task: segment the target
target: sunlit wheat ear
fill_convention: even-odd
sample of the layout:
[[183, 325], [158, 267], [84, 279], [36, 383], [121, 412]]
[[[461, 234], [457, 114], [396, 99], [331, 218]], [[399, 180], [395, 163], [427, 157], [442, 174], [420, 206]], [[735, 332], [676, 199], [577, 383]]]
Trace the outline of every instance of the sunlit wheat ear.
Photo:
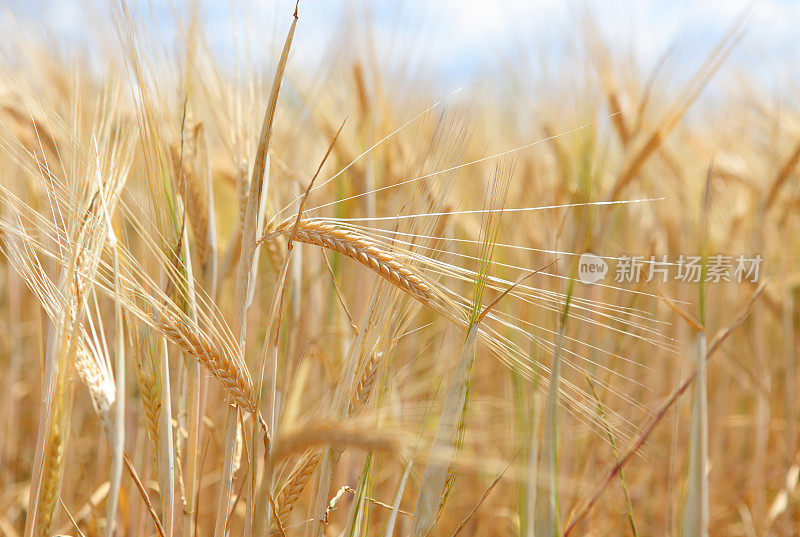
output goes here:
[[[167, 297], [136, 259], [122, 245], [118, 245], [118, 253], [126, 268], [121, 274], [115, 272], [112, 266], [102, 260], [98, 260], [100, 270], [95, 274], [93, 282], [97, 290], [112, 298], [115, 294], [114, 275], [118, 276], [124, 291], [121, 304], [124, 310], [136, 317], [152, 330], [165, 335], [215, 376], [237, 404], [248, 411], [254, 411], [256, 407], [252, 392], [252, 381], [245, 367], [239, 364], [232, 351], [233, 347], [229, 342], [231, 337], [227, 327], [220, 317], [209, 297], [198, 295], [199, 315], [204, 326], [219, 327], [211, 330], [199, 328], [188, 320], [174, 301]], [[157, 430], [157, 374], [148, 367], [140, 367], [139, 382], [151, 431]], [[21, 231], [14, 232], [30, 249], [44, 254], [65, 266], [66, 262], [60, 258], [58, 253]], [[145, 240], [145, 245], [163, 266], [170, 266], [171, 261], [151, 240]], [[69, 240], [58, 234], [53, 225], [41, 220], [35, 220], [45, 231], [70, 244]], [[13, 231], [15, 230], [0, 221], [0, 227]], [[31, 218], [35, 218], [37, 214], [27, 207]], [[159, 314], [148, 313], [145, 309], [163, 312]], [[127, 297], [135, 297], [144, 303], [136, 302]]]
[[[446, 263], [414, 250], [415, 244], [404, 248], [377, 234], [363, 229], [354, 229], [346, 219], [302, 219], [298, 224], [295, 240], [340, 253], [359, 262], [415, 299], [463, 328], [468, 326], [470, 318], [474, 313], [471, 301], [448, 288], [436, 279], [445, 277], [461, 281], [473, 281], [480, 273], [457, 265]], [[487, 323], [499, 323], [502, 330], [511, 330], [552, 354], [556, 344], [545, 336], [538, 336], [527, 326], [513, 318], [504, 318], [498, 313], [490, 312], [478, 335], [479, 339], [503, 362], [512, 367], [519, 368], [529, 379], [533, 373], [534, 365], [544, 372], [549, 372], [540, 364], [532, 364], [529, 355], [519, 346]], [[559, 388], [560, 397], [564, 398], [579, 418], [592, 423], [601, 432], [602, 424], [596, 423], [594, 408], [584, 390], [564, 380]], [[295, 223], [290, 219], [280, 224], [270, 226], [261, 241], [290, 236]], [[530, 295], [538, 291], [528, 285], [510, 293], [509, 297], [535, 304]], [[485, 275], [485, 285], [491, 288], [502, 289], [501, 280]], [[585, 374], [586, 369], [571, 361], [565, 364]], [[565, 351], [579, 361], [586, 359], [573, 350]], [[476, 211], [486, 216], [498, 215], [499, 211]], [[549, 307], [556, 308], [564, 299], [558, 296], [558, 301]], [[477, 261], [477, 257], [463, 256], [469, 261]], [[619, 396], [629, 400], [622, 392], [614, 391]], [[415, 216], [433, 217], [437, 214], [428, 214]], [[541, 385], [546, 388], [548, 382], [545, 378]], [[598, 309], [590, 304], [593, 312]], [[523, 267], [512, 267], [519, 270]]]
[[208, 336], [170, 312], [164, 310], [152, 320], [157, 329], [163, 333], [184, 352], [210, 371], [221, 384], [227, 394], [241, 407], [254, 414], [258, 411], [253, 391], [253, 383], [247, 370], [241, 366], [235, 358], [219, 350]]
[[97, 364], [96, 359], [91, 356], [89, 352], [84, 346], [77, 348], [74, 365], [79, 377], [86, 386], [89, 392], [92, 403], [99, 415], [105, 417], [114, 403], [116, 394], [114, 381], [105, 373], [101, 369]]
[[[358, 261], [417, 300], [463, 327], [467, 325], [471, 307], [469, 300], [448, 288], [442, 281], [470, 282], [477, 278], [477, 272], [458, 265], [441, 261], [426, 254], [426, 249], [444, 255], [456, 255], [465, 262], [477, 262], [476, 257], [423, 247], [391, 237], [391, 232], [363, 227], [355, 227], [346, 219], [307, 219], [300, 222], [297, 240], [342, 253]], [[505, 364], [519, 369], [530, 379], [535, 366], [547, 372], [540, 364], [532, 364], [527, 352], [502, 333], [510, 330], [551, 354], [555, 351], [554, 332], [500, 312], [489, 312], [478, 338]], [[656, 346], [667, 349], [671, 347], [671, 342], [659, 334], [657, 326], [648, 326], [653, 320], [634, 311], [627, 311], [614, 305], [575, 298], [573, 302], [574, 318], [649, 342]], [[557, 293], [547, 292], [528, 285], [520, 285], [509, 294], [508, 300], [518, 300], [558, 313], [566, 297]], [[570, 406], [587, 419], [592, 420], [595, 413], [585, 391], [565, 381], [559, 392], [570, 401]], [[566, 366], [585, 374], [588, 370], [580, 363], [588, 360], [573, 349], [563, 349], [573, 360], [566, 362]], [[262, 239], [268, 240], [287, 235], [292, 224], [285, 222], [269, 229]], [[486, 287], [500, 291], [506, 289], [514, 282], [487, 276]], [[641, 405], [619, 390], [611, 390], [614, 394], [637, 406]], [[520, 267], [497, 263], [504, 268], [530, 272], [531, 267]], [[416, 217], [435, 217], [436, 213], [421, 215], [408, 215]], [[383, 263], [391, 263], [392, 269], [381, 268]], [[602, 424], [597, 423], [598, 431], [602, 431]], [[476, 211], [485, 214], [498, 214], [485, 211]], [[574, 341], [583, 346], [592, 344]], [[407, 279], [397, 279], [398, 274]], [[546, 387], [547, 379], [541, 384]]]
[[67, 186], [57, 184], [46, 163], [39, 171], [48, 179], [43, 179], [56, 233], [53, 247], [60, 271], [58, 286], [53, 285], [32, 252], [37, 240], [27, 234], [21, 223], [27, 208], [20, 205], [19, 200], [3, 188], [0, 197], [11, 206], [17, 226], [4, 222], [0, 226], [13, 237], [9, 247], [14, 250], [14, 241], [18, 239], [24, 244], [25, 253], [18, 256], [18, 260], [27, 256], [32, 261], [23, 268], [23, 277], [31, 277], [29, 284], [51, 318], [49, 339], [45, 361], [45, 392], [33, 471], [34, 483], [29, 496], [29, 514], [26, 524], [26, 535], [49, 535], [52, 530], [53, 519], [60, 494], [64, 455], [68, 435], [72, 401], [71, 379], [77, 353], [81, 351], [77, 366], [82, 371], [96, 409], [104, 416], [104, 425], [108, 424], [108, 409], [113, 403], [110, 386], [104, 385], [102, 377], [88, 359], [84, 326], [88, 297], [92, 295], [94, 279], [106, 239], [107, 228], [103, 224], [104, 217], [95, 201], [100, 193], [115, 205], [123, 181], [112, 174], [112, 180], [98, 182], [99, 191], [82, 182], [86, 177], [101, 174], [101, 167], [91, 171], [82, 160], [74, 164], [75, 180], [66, 182]]
[[[116, 386], [111, 374], [102, 326], [89, 315], [87, 319], [89, 328], [80, 327], [76, 332], [78, 340], [73, 362], [73, 367], [86, 387], [93, 406], [101, 420], [111, 445], [115, 446], [112, 438], [113, 418], [110, 411], [115, 404], [119, 405]], [[11, 263], [24, 278], [32, 292], [38, 297], [42, 306], [54, 325], [58, 324], [59, 303], [63, 302], [63, 296], [35, 258], [18, 237], [4, 237], [5, 250]], [[53, 422], [48, 433], [49, 440], [41, 482], [44, 499], [37, 513], [41, 515], [37, 528], [44, 533], [51, 524], [55, 506], [51, 501], [57, 494], [63, 457], [66, 416], [61, 408], [67, 403], [63, 403], [52, 414]], [[116, 510], [109, 507], [110, 519], [115, 518]], [[110, 523], [106, 528], [113, 527]]]
[[[444, 311], [449, 301], [446, 296], [429, 283], [423, 275], [408, 263], [403, 261], [389, 249], [367, 237], [325, 222], [303, 219], [298, 223], [294, 239], [300, 242], [328, 249], [356, 260], [425, 305], [436, 311]], [[289, 238], [294, 228], [294, 220], [288, 220], [273, 228], [268, 228], [261, 241], [268, 241], [280, 236]]]
[[80, 324], [77, 305], [81, 301], [78, 296], [70, 294], [64, 302], [60, 321], [51, 324], [51, 331], [46, 360], [46, 370], [52, 375], [45, 384], [46, 390], [37, 449], [37, 462], [34, 474], [38, 474], [38, 482], [31, 492], [29, 505], [33, 508], [30, 519], [34, 519], [33, 525], [29, 526], [36, 535], [49, 536], [51, 531], [57, 502], [60, 494], [62, 477], [64, 468], [63, 460], [66, 446], [72, 402], [72, 363], [79, 336], [77, 328]]

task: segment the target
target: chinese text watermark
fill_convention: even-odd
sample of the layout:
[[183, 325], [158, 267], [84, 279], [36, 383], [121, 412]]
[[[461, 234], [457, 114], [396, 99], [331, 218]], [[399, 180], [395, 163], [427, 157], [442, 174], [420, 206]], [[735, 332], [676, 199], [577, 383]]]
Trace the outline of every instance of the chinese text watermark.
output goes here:
[[592, 253], [585, 253], [580, 256], [578, 270], [579, 280], [585, 283], [596, 283], [602, 281], [612, 281], [618, 283], [633, 283], [657, 281], [666, 282], [672, 280], [687, 283], [698, 283], [702, 281], [713, 283], [730, 282], [757, 282], [759, 275], [760, 267], [763, 260], [760, 254], [754, 255], [725, 255], [719, 254], [708, 256], [704, 261], [701, 255], [683, 255], [671, 258], [667, 256], [633, 256], [623, 255], [616, 257], [601, 257]]

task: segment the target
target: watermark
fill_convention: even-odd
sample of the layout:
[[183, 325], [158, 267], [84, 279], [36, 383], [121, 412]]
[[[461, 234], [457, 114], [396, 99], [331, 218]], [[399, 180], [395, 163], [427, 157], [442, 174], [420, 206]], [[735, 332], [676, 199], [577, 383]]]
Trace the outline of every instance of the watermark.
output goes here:
[[585, 253], [580, 256], [579, 263], [579, 279], [585, 283], [595, 283], [604, 279], [608, 271], [608, 265], [604, 259], [592, 253]]
[[763, 259], [760, 254], [752, 255], [725, 255], [719, 254], [708, 256], [704, 263], [701, 255], [682, 255], [671, 258], [667, 256], [633, 256], [623, 255], [615, 257], [603, 257], [588, 252], [581, 255], [579, 260], [578, 273], [580, 281], [590, 284], [602, 281], [612, 281], [616, 283], [633, 283], [657, 281], [666, 282], [672, 280], [687, 283], [697, 283], [704, 281], [712, 283], [733, 282], [757, 282]]

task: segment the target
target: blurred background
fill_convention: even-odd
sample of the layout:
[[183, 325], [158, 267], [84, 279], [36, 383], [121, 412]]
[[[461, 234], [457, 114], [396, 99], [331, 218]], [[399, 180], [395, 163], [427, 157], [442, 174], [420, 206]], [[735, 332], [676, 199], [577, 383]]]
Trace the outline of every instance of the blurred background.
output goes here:
[[[298, 27], [294, 48], [296, 56], [312, 64], [323, 60], [327, 52], [341, 39], [372, 39], [379, 50], [398, 61], [406, 61], [453, 86], [494, 72], [499, 61], [515, 63], [523, 53], [528, 61], [563, 62], [570, 50], [580, 46], [581, 34], [575, 20], [589, 13], [611, 47], [647, 72], [667, 53], [682, 59], [695, 57], [716, 43], [740, 13], [748, 10], [747, 34], [729, 62], [760, 77], [773, 92], [785, 91], [789, 81], [797, 82], [797, 70], [787, 68], [795, 64], [799, 50], [795, 29], [800, 18], [800, 2], [793, 0], [720, 0], [702, 1], [680, 0], [614, 0], [590, 2], [547, 0], [500, 0], [494, 3], [477, 0], [445, 0], [429, 2], [422, 0], [358, 2], [354, 1], [308, 0], [299, 4], [303, 23]], [[293, 6], [291, 1], [220, 0], [203, 2], [199, 13], [214, 55], [224, 59], [250, 54], [257, 59], [276, 54], [282, 39], [275, 33], [276, 25]], [[0, 14], [16, 17], [32, 31], [45, 32], [58, 46], [73, 47], [92, 46], [93, 34], [85, 32], [85, 24], [110, 24], [106, 2], [94, 0], [4, 0]], [[167, 46], [176, 36], [174, 15], [183, 8], [183, 2], [162, 0], [128, 2], [134, 10], [149, 15]], [[342, 26], [355, 22], [363, 24], [369, 20], [369, 26], [342, 35]], [[259, 45], [248, 50], [246, 38]], [[253, 26], [260, 32], [245, 38]]]

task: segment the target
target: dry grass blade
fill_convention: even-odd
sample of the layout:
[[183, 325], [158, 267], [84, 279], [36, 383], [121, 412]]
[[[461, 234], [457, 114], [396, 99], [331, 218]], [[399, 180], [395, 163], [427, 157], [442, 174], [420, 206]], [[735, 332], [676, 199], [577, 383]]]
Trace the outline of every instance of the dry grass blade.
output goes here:
[[568, 305], [565, 305], [561, 325], [558, 332], [551, 370], [551, 378], [545, 402], [545, 413], [543, 429], [541, 437], [541, 455], [539, 472], [543, 475], [543, 481], [546, 485], [539, 485], [536, 495], [535, 531], [537, 535], [558, 535], [558, 528], [560, 524], [559, 482], [558, 475], [559, 431], [561, 403], [559, 397], [563, 363], [562, 356]]
[[298, 18], [295, 10], [292, 23], [281, 54], [267, 105], [257, 149], [254, 159], [244, 223], [242, 227], [242, 234], [240, 260], [236, 285], [236, 300], [237, 308], [234, 325], [238, 328], [245, 317], [246, 297], [250, 284], [251, 264], [256, 246], [257, 222], [262, 196], [265, 168], [271, 137], [278, 96]]
[[173, 537], [175, 495], [175, 458], [172, 409], [171, 402], [171, 385], [169, 371], [169, 359], [166, 336], [162, 336], [159, 347], [159, 362], [162, 393], [162, 398], [160, 422], [163, 426], [159, 431], [158, 446], [159, 457], [158, 466], [159, 491], [162, 502], [162, 522], [167, 537]]
[[695, 535], [699, 537], [707, 537], [709, 529], [708, 467], [708, 419], [706, 375], [705, 361], [706, 355], [706, 339], [705, 332], [697, 333], [695, 355], [695, 369], [697, 373], [695, 381], [695, 395], [692, 406], [692, 418], [689, 443], [690, 447], [687, 487], [687, 491], [682, 524], [683, 535]]
[[[195, 501], [197, 495], [199, 447], [201, 428], [201, 416], [204, 404], [204, 383], [201, 377], [201, 366], [197, 361], [184, 355], [184, 364], [186, 372], [185, 384], [186, 398], [186, 458], [184, 467], [180, 469], [181, 483], [185, 483], [182, 494], [184, 506], [184, 537], [193, 537], [196, 531], [195, 520], [195, 512], [197, 508]], [[185, 278], [187, 282], [187, 307], [191, 321], [197, 324], [197, 303], [195, 289], [195, 282], [188, 239], [184, 236], [183, 249], [185, 264]], [[181, 446], [182, 434], [177, 434], [177, 446]], [[213, 240], [211, 256], [215, 255], [215, 248]], [[210, 276], [214, 278], [213, 267]], [[180, 456], [176, 460], [181, 463]]]
[[391, 509], [391, 512], [385, 526], [383, 537], [390, 537], [393, 535], [398, 513], [400, 513], [400, 506], [402, 499], [413, 465], [413, 456], [411, 456], [405, 466], [405, 468], [395, 493], [394, 505]]
[[[709, 484], [708, 469], [709, 449], [708, 398], [706, 348], [707, 343], [705, 327], [708, 286], [703, 281], [699, 286], [698, 300], [699, 322], [702, 328], [695, 336], [694, 363], [696, 374], [691, 411], [691, 419], [689, 437], [689, 458], [687, 472], [687, 489], [682, 521], [682, 534], [708, 537], [709, 527]], [[711, 197], [710, 182], [713, 170], [713, 160], [707, 173], [701, 213], [700, 248], [702, 259], [702, 274], [708, 274], [708, 208]]]
[[[267, 190], [264, 184], [264, 178], [278, 97], [298, 18], [296, 6], [293, 19], [282, 50], [273, 81], [253, 162], [252, 175], [250, 181], [244, 220], [241, 231], [239, 262], [235, 285], [235, 291], [233, 325], [236, 331], [239, 356], [244, 356], [245, 346], [247, 310], [253, 294], [257, 244], [256, 239], [260, 219], [265, 213], [266, 196]], [[218, 504], [215, 537], [221, 537], [225, 534], [233, 474], [233, 467], [236, 414], [233, 410], [229, 410], [226, 431], [226, 445], [220, 496]], [[256, 394], [248, 394], [247, 398], [255, 415], [259, 415], [260, 392]], [[252, 502], [248, 506], [247, 526], [252, 526]], [[251, 495], [255, 486], [256, 473], [254, 470], [251, 474]], [[265, 426], [264, 432], [267, 439], [270, 433]], [[256, 450], [254, 445], [252, 452], [254, 458]], [[252, 391], [252, 380], [248, 387]]]

